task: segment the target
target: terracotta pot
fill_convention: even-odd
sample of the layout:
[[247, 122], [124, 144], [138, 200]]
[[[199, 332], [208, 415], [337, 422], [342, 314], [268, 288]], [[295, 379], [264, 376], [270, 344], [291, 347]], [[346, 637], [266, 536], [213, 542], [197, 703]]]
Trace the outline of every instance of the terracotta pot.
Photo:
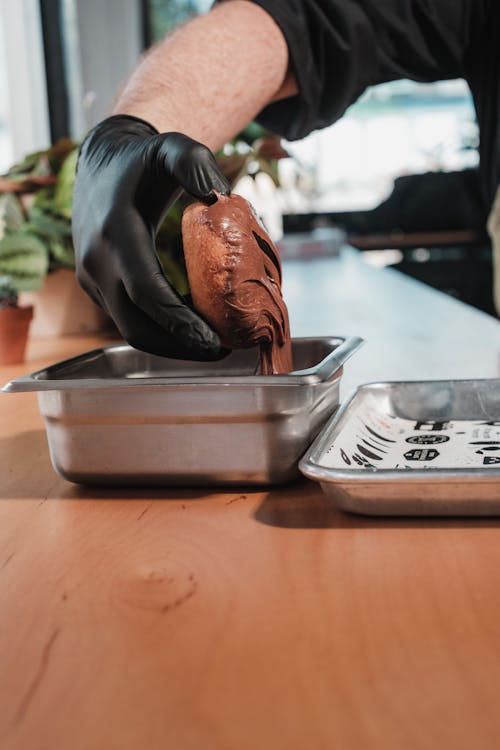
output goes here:
[[48, 275], [43, 287], [37, 292], [23, 293], [20, 297], [22, 303], [34, 305], [35, 313], [31, 332], [32, 336], [55, 336], [69, 334], [83, 334], [99, 332], [110, 328], [111, 322], [108, 316], [92, 302], [78, 284], [74, 271], [61, 269]]
[[0, 364], [4, 365], [17, 364], [24, 362], [25, 351], [30, 323], [33, 316], [33, 306], [27, 306], [25, 307], [8, 307], [0, 308]]

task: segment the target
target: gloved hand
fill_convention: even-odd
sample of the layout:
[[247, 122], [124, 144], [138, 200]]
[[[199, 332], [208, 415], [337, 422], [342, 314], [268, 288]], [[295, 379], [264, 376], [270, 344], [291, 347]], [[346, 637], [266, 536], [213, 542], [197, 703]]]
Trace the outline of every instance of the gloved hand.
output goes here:
[[151, 125], [135, 117], [117, 115], [106, 119], [89, 132], [80, 149], [73, 203], [73, 231], [77, 278], [90, 297], [111, 316], [124, 338], [136, 348], [159, 355], [179, 358], [209, 360], [223, 357], [219, 337], [181, 298], [164, 277], [155, 249], [155, 235], [166, 211], [184, 189], [199, 200], [209, 203], [216, 201], [215, 191], [228, 194], [230, 186], [220, 172], [213, 155], [208, 148], [180, 133], [159, 134]]

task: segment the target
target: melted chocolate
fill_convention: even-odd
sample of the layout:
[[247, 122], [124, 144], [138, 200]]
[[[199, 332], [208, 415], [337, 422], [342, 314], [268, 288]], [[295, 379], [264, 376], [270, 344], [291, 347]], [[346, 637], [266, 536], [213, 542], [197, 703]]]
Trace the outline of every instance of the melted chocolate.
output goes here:
[[289, 372], [292, 368], [290, 333], [287, 309], [281, 293], [281, 265], [278, 253], [249, 203], [239, 195], [219, 196], [217, 202], [211, 206], [198, 203], [187, 208], [184, 214], [182, 231], [186, 264], [194, 306], [220, 335], [223, 345], [232, 348], [260, 347], [260, 372], [264, 375]]

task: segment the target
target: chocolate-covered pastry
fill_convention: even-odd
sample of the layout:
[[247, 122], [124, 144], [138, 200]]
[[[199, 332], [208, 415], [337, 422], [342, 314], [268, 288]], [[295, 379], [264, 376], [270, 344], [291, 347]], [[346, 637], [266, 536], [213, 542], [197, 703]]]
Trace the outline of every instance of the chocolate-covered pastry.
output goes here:
[[281, 265], [278, 253], [267, 233], [263, 228], [250, 204], [239, 195], [221, 196], [211, 207], [199, 202], [185, 209], [182, 222], [183, 243], [186, 265], [194, 306], [218, 333], [223, 344], [229, 348], [244, 348], [260, 345], [260, 373], [265, 375], [289, 372], [292, 368], [291, 345], [287, 309], [281, 293]]

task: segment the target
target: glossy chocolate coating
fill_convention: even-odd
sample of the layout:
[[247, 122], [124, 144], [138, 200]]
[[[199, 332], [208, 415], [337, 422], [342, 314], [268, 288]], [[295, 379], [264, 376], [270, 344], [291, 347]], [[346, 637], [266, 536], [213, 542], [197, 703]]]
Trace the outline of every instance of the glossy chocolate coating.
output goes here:
[[185, 260], [194, 306], [218, 333], [224, 346], [231, 348], [245, 348], [260, 345], [260, 373], [265, 375], [289, 372], [292, 368], [290, 335], [287, 309], [281, 293], [281, 265], [278, 253], [251, 206], [243, 197], [234, 194], [230, 196], [218, 196], [218, 201], [211, 206], [199, 203], [189, 206], [184, 213], [182, 227]]

